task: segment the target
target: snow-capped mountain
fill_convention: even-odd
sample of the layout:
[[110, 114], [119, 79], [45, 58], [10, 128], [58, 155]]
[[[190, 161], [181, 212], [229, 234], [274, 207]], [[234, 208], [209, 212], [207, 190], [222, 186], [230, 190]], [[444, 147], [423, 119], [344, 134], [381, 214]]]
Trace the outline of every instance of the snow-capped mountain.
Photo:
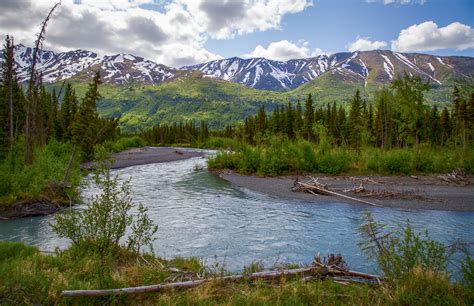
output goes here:
[[[95, 71], [100, 70], [104, 83], [122, 85], [132, 83], [157, 84], [183, 75], [190, 71], [197, 71], [198, 75], [239, 83], [251, 88], [278, 91], [287, 91], [313, 80], [326, 73], [331, 73], [343, 82], [359, 82], [365, 85], [369, 83], [388, 83], [404, 74], [419, 75], [435, 84], [441, 85], [450, 79], [469, 76], [474, 73], [474, 57], [438, 56], [410, 53], [399, 53], [386, 50], [379, 50], [356, 52], [346, 52], [303, 59], [296, 59], [283, 62], [260, 58], [243, 59], [235, 57], [175, 69], [140, 57], [128, 54], [119, 54], [102, 57], [91, 51], [80, 50], [58, 53], [39, 49], [37, 70], [42, 73], [44, 82], [52, 83], [73, 77], [77, 79], [87, 81]], [[33, 49], [20, 44], [15, 47], [15, 56], [17, 71], [20, 81], [28, 80], [28, 72], [32, 58]]]
[[453, 56], [443, 57], [424, 54], [404, 53], [393, 52], [388, 50], [373, 50], [375, 51], [351, 52], [339, 53], [304, 59], [295, 59], [284, 62], [271, 60], [263, 58], [241, 59], [236, 57], [227, 59], [217, 60], [202, 64], [187, 66], [181, 68], [201, 71], [207, 76], [239, 83], [252, 88], [281, 91], [293, 89], [326, 73], [332, 73], [344, 81], [372, 82], [387, 83], [400, 76], [405, 72], [412, 75], [419, 75], [425, 79], [429, 79], [432, 83], [440, 85], [450, 77], [462, 77], [474, 73], [474, 58]]
[[[176, 70], [143, 58], [128, 54], [120, 54], [109, 56], [100, 57], [94, 52], [83, 50], [79, 50], [57, 53], [51, 51], [39, 50], [37, 66], [37, 71], [41, 72], [43, 76], [43, 82], [50, 83], [59, 81], [73, 77], [84, 78], [89, 77], [97, 70], [101, 71], [102, 79], [105, 83], [114, 84], [123, 84], [134, 82], [152, 84], [156, 84], [175, 77]], [[18, 76], [21, 82], [29, 78], [28, 74], [32, 59], [33, 49], [20, 44], [15, 46], [14, 52]]]

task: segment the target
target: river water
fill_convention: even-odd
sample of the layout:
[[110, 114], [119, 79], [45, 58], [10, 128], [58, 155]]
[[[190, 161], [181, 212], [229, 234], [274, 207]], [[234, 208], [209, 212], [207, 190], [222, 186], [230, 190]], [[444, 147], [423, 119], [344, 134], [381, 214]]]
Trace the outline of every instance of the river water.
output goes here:
[[[280, 199], [237, 187], [207, 171], [205, 158], [194, 158], [181, 161], [135, 166], [112, 171], [122, 179], [131, 178], [135, 202], [144, 204], [149, 210], [149, 215], [159, 226], [154, 248], [157, 255], [168, 258], [178, 256], [186, 257], [197, 256], [210, 265], [218, 263], [233, 271], [238, 271], [253, 261], [259, 261], [268, 267], [278, 263], [310, 263], [315, 254], [326, 255], [330, 253], [342, 254], [351, 269], [372, 273], [376, 272], [375, 264], [367, 259], [358, 247], [359, 237], [357, 229], [362, 222], [362, 211], [369, 208], [376, 220], [386, 223], [393, 228], [409, 219], [416, 230], [428, 230], [430, 237], [446, 243], [461, 240], [470, 244], [472, 254], [474, 239], [474, 213], [426, 210], [410, 210], [367, 207], [342, 203], [315, 204], [307, 201]], [[50, 229], [49, 223], [53, 220], [52, 216], [0, 221], [0, 240], [20, 241], [37, 246], [42, 250], [67, 247], [68, 241], [57, 237]], [[84, 198], [89, 198], [98, 191], [91, 184], [81, 191]], [[83, 203], [74, 209], [85, 208]]]

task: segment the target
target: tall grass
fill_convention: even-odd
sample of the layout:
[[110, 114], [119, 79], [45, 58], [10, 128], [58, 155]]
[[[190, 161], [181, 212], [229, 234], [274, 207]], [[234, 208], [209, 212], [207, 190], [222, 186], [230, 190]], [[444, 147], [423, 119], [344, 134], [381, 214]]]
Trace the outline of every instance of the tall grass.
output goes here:
[[[245, 281], [232, 283], [215, 281], [190, 290], [118, 296], [91, 298], [65, 298], [60, 296], [61, 290], [82, 289], [100, 289], [157, 284], [179, 279], [187, 275], [205, 275], [209, 277], [216, 276], [196, 258], [167, 260], [147, 255], [140, 256], [124, 250], [113, 258], [113, 268], [106, 277], [106, 283], [100, 272], [101, 260], [85, 245], [72, 247], [53, 256], [41, 254], [36, 248], [13, 242], [0, 242], [0, 304], [10, 305], [19, 304], [64, 304], [87, 305], [117, 304], [192, 305], [305, 305], [313, 304], [326, 305], [338, 305], [342, 304], [361, 305], [469, 305], [474, 301], [468, 287], [449, 282], [447, 278], [419, 269], [405, 275], [390, 286], [379, 286], [360, 284], [341, 285], [329, 280], [320, 280], [304, 281], [299, 278], [291, 280], [282, 278], [281, 281], [270, 284], [263, 282], [250, 283]], [[257, 264], [247, 268], [246, 272], [258, 271], [262, 268]]]
[[336, 175], [344, 173], [361, 174], [405, 175], [419, 173], [447, 173], [457, 167], [465, 168], [469, 173], [474, 174], [474, 152], [460, 148], [437, 148], [424, 146], [417, 150], [413, 148], [386, 150], [375, 148], [364, 148], [357, 152], [343, 147], [331, 148], [321, 147], [303, 140], [291, 141], [285, 138], [273, 136], [267, 138], [258, 146], [236, 145], [234, 151], [222, 151], [209, 159], [208, 164], [211, 169], [232, 169], [244, 174], [254, 174], [269, 176], [276, 176], [294, 172], [315, 172]]
[[[50, 184], [55, 182], [57, 183], [61, 181], [63, 177], [72, 152], [72, 145], [51, 140], [49, 144], [43, 147], [36, 148], [34, 154], [34, 161], [32, 165], [25, 165], [23, 157], [24, 144], [23, 141], [18, 142], [14, 150], [5, 160], [0, 163], [0, 204], [7, 204], [19, 200], [26, 200], [38, 197], [46, 197], [52, 200], [62, 200], [59, 198], [53, 198], [58, 196], [49, 189]], [[76, 187], [79, 185], [81, 177], [79, 166], [79, 160], [74, 160], [68, 176], [68, 183], [71, 187], [71, 192], [70, 196], [74, 196]]]

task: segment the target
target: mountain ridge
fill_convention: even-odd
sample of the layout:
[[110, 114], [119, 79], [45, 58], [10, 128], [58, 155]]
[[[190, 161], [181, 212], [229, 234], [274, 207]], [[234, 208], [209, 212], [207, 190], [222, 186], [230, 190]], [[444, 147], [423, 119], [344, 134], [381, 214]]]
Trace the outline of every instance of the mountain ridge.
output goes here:
[[[72, 78], [81, 81], [87, 81], [95, 71], [100, 70], [104, 83], [117, 85], [138, 84], [156, 85], [186, 75], [192, 70], [206, 77], [237, 83], [255, 89], [278, 91], [291, 91], [329, 72], [343, 82], [358, 82], [366, 86], [370, 83], [388, 84], [395, 78], [404, 74], [418, 75], [435, 85], [441, 85], [454, 79], [467, 77], [474, 72], [474, 58], [462, 56], [439, 56], [420, 53], [402, 53], [385, 50], [343, 52], [300, 59], [293, 59], [286, 61], [277, 61], [264, 58], [244, 58], [234, 57], [176, 68], [172, 68], [135, 55], [121, 53], [113, 55], [100, 56], [96, 53], [81, 49], [64, 52], [56, 52], [39, 49], [37, 69], [41, 72], [45, 83], [52, 83]], [[28, 72], [31, 61], [33, 49], [20, 44], [15, 46], [15, 58], [19, 80], [24, 82], [28, 77]]]

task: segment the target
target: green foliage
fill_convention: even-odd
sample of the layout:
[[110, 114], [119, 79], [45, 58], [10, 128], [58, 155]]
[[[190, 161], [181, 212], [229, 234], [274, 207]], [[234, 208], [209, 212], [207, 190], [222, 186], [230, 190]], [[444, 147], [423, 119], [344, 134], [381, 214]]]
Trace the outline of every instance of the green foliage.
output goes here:
[[[58, 142], [53, 139], [45, 146], [40, 148], [36, 148], [34, 153], [35, 159], [33, 164], [25, 166], [22, 156], [24, 148], [24, 142], [20, 141], [16, 143], [14, 150], [4, 161], [0, 163], [0, 196], [0, 204], [11, 203], [20, 200], [27, 200], [39, 197], [45, 197], [59, 204], [65, 202], [69, 203], [69, 200], [65, 194], [59, 194], [53, 189], [48, 187], [55, 183], [59, 183], [62, 179], [72, 152], [72, 145]], [[78, 160], [74, 160], [68, 176], [68, 183], [71, 187], [69, 192], [69, 196], [76, 197], [76, 189], [80, 183], [81, 177]]]
[[396, 305], [458, 305], [469, 304], [469, 292], [456, 284], [451, 284], [447, 276], [432, 272], [433, 271], [427, 271], [417, 267], [413, 271], [402, 276], [393, 284], [393, 299], [392, 303]]
[[234, 139], [223, 137], [210, 137], [202, 146], [203, 148], [216, 149], [236, 149], [240, 147], [241, 143]]
[[335, 150], [337, 151], [327, 152], [320, 155], [317, 160], [317, 166], [316, 168], [318, 172], [336, 175], [341, 173], [346, 172], [350, 169], [352, 157], [348, 152], [340, 150]]
[[405, 150], [394, 150], [385, 155], [382, 161], [382, 166], [385, 171], [389, 174], [408, 174], [412, 172], [412, 155]]
[[119, 152], [124, 151], [131, 148], [136, 148], [143, 147], [146, 145], [145, 140], [138, 136], [132, 136], [128, 137], [122, 137], [115, 141], [109, 141], [104, 143], [104, 146], [109, 149], [113, 152]]
[[147, 209], [140, 205], [138, 208], [138, 215], [134, 217], [130, 212], [134, 204], [132, 203], [130, 182], [126, 181], [120, 185], [117, 176], [113, 177], [104, 162], [101, 162], [101, 164], [94, 174], [94, 182], [101, 191], [99, 195], [94, 196], [87, 209], [80, 211], [76, 210], [72, 210], [62, 214], [55, 215], [55, 223], [50, 225], [58, 235], [72, 240], [73, 244], [77, 245], [85, 243], [89, 243], [99, 255], [101, 259], [105, 259], [113, 254], [119, 247], [122, 239], [125, 235], [127, 229], [132, 230], [127, 244], [129, 250], [139, 252], [142, 246], [147, 246], [151, 247], [157, 227], [147, 216]]
[[418, 269], [423, 271], [441, 275], [447, 275], [447, 263], [449, 256], [447, 249], [445, 245], [429, 238], [427, 231], [425, 231], [423, 236], [419, 233], [414, 232], [409, 222], [404, 226], [399, 226], [399, 230], [392, 232], [387, 232], [385, 225], [380, 223], [373, 219], [372, 214], [365, 210], [364, 215], [365, 222], [359, 228], [362, 238], [360, 246], [370, 258], [375, 258], [380, 268], [388, 279], [392, 281], [399, 280]]
[[13, 260], [19, 258], [25, 258], [33, 255], [38, 253], [38, 250], [34, 247], [27, 246], [22, 243], [18, 242], [8, 242], [0, 241], [0, 262], [8, 260]]
[[462, 282], [464, 286], [471, 289], [471, 290], [474, 298], [474, 261], [470, 256], [466, 256], [466, 258], [461, 267]]
[[[65, 298], [60, 296], [61, 290], [114, 288], [156, 284], [163, 283], [184, 274], [189, 275], [206, 273], [207, 276], [219, 276], [227, 272], [218, 270], [214, 273], [197, 258], [176, 258], [169, 260], [161, 259], [146, 254], [142, 257], [125, 249], [118, 249], [115, 255], [110, 262], [113, 272], [106, 275], [106, 282], [100, 272], [102, 261], [88, 244], [74, 245], [66, 250], [57, 252], [54, 256], [40, 254], [36, 248], [12, 242], [0, 242], [0, 255], [9, 254], [0, 260], [0, 304], [79, 304], [83, 305], [106, 304], [202, 305], [219, 304], [232, 305], [306, 305], [310, 304], [327, 305], [349, 304], [354, 305], [445, 305], [472, 304], [471, 288], [450, 283], [447, 277], [417, 268], [390, 285], [374, 286], [359, 284], [340, 285], [330, 280], [303, 281], [299, 278], [293, 279], [282, 279], [281, 282], [269, 284], [264, 282], [236, 282], [228, 283], [215, 281], [190, 290], [168, 291], [158, 293], [92, 298]], [[260, 262], [255, 262], [243, 271], [250, 273], [262, 270]], [[182, 270], [176, 275], [171, 268]]]

